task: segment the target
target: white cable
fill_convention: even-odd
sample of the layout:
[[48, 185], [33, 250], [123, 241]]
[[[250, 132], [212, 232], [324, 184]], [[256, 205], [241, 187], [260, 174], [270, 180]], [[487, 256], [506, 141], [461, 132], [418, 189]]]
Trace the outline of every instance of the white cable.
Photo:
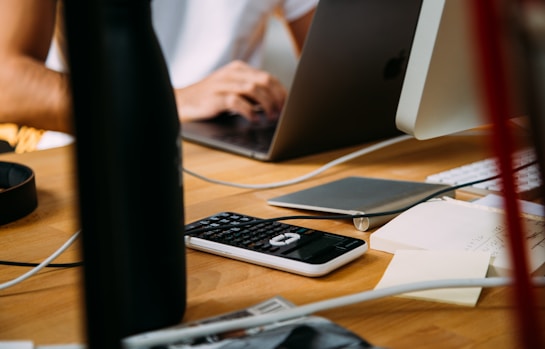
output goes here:
[[[378, 289], [330, 299], [269, 314], [258, 315], [249, 317], [206, 324], [194, 327], [165, 329], [126, 337], [122, 342], [124, 348], [129, 349], [143, 348], [171, 344], [235, 330], [251, 328], [272, 323], [296, 318], [325, 310], [380, 298], [417, 291], [439, 288], [478, 287], [495, 287], [508, 285], [512, 283], [512, 278], [496, 277], [494, 278], [464, 279], [459, 279], [424, 281]], [[545, 277], [535, 277], [533, 281], [535, 286], [545, 287]]]
[[[44, 345], [36, 346], [35, 349], [86, 349], [87, 347], [86, 345], [82, 344], [61, 344], [57, 345], [53, 344], [54, 345]], [[0, 344], [0, 349], [1, 347], [1, 342]]]
[[0, 284], [0, 290], [2, 290], [12, 286], [25, 280], [37, 273], [51, 262], [67, 249], [76, 239], [80, 235], [80, 230], [74, 234], [56, 251], [45, 260], [37, 266], [32, 269], [26, 273], [10, 281]]
[[203, 175], [194, 172], [185, 168], [183, 169], [187, 174], [211, 183], [247, 189], [267, 189], [280, 187], [295, 184], [311, 178], [335, 166], [372, 152], [403, 141], [414, 138], [412, 136], [406, 135], [402, 135], [378, 143], [373, 145], [356, 151], [336, 159], [305, 175], [289, 180], [265, 184], [246, 184], [236, 183], [214, 179], [209, 178]]

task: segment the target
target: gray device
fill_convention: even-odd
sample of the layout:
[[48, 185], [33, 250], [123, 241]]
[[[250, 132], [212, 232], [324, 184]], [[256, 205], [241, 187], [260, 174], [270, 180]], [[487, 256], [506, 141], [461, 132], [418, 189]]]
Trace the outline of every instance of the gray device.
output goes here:
[[390, 137], [400, 133], [395, 124], [396, 112], [422, 0], [320, 0], [291, 85], [288, 98], [277, 123], [250, 123], [240, 116], [222, 115], [212, 120], [183, 123], [181, 136], [187, 140], [264, 161], [277, 161]]
[[364, 254], [368, 250], [368, 245], [365, 240], [326, 232], [281, 222], [264, 221], [254, 217], [232, 212], [222, 212], [189, 224], [185, 228], [185, 241], [187, 247], [234, 259], [268, 267], [305, 276], [316, 277], [324, 275], [350, 262]]
[[[345, 178], [273, 198], [268, 200], [269, 205], [292, 208], [350, 215], [376, 213], [402, 209], [440, 191], [445, 191], [440, 196], [454, 197], [454, 190], [449, 190], [450, 186], [445, 184], [436, 184], [420, 182], [355, 176]], [[357, 230], [364, 231], [382, 225], [400, 213], [382, 216], [354, 218], [353, 223]]]

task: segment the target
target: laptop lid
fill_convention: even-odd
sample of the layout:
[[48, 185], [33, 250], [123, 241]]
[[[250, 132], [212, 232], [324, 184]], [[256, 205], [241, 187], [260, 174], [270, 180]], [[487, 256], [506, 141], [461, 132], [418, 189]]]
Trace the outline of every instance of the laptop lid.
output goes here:
[[[182, 127], [182, 136], [187, 140], [264, 161], [278, 161], [389, 137], [400, 133], [395, 124], [395, 116], [410, 50], [422, 0], [320, 0], [295, 73], [286, 104], [276, 125], [250, 123], [239, 116], [223, 115], [212, 120], [184, 123]], [[249, 149], [250, 139], [261, 141], [271, 139], [272, 144], [256, 149]], [[242, 142], [235, 135], [241, 131], [249, 140]]]

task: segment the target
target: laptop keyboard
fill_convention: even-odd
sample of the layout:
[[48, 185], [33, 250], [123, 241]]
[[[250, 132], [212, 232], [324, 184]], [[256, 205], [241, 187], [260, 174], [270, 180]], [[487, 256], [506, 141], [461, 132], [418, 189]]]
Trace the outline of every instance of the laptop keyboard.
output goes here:
[[255, 125], [242, 131], [234, 132], [215, 136], [216, 139], [259, 152], [267, 152], [272, 142], [275, 131], [275, 125]]

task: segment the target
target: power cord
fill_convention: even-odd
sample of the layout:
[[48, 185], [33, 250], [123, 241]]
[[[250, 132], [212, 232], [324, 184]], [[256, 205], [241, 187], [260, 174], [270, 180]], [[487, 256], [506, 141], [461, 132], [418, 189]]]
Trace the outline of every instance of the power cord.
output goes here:
[[[225, 321], [202, 325], [197, 327], [165, 329], [136, 335], [123, 339], [122, 344], [126, 349], [159, 346], [204, 337], [208, 335], [217, 334], [239, 329], [245, 329], [305, 316], [317, 312], [371, 300], [417, 291], [440, 288], [495, 287], [511, 285], [512, 278], [494, 278], [437, 280], [418, 282], [362, 292], [318, 302], [270, 314], [259, 315], [246, 318]], [[211, 179], [187, 169], [182, 169], [187, 173], [195, 177], [212, 183], [248, 189], [264, 189], [273, 188], [295, 184], [311, 178], [335, 166], [388, 146], [414, 137], [402, 135], [359, 150], [334, 160], [307, 174], [290, 180], [266, 184], [243, 184]], [[260, 219], [239, 225], [248, 225], [271, 221], [278, 221], [300, 219], [349, 219], [397, 214], [447, 192], [498, 178], [497, 175], [487, 178], [465, 183], [440, 190], [414, 203], [399, 209], [383, 212], [349, 215], [307, 216], [308, 215], [286, 216], [268, 219]], [[21, 262], [0, 261], [0, 264], [15, 266], [34, 266], [34, 268], [16, 279], [0, 284], [0, 290], [13, 286], [31, 277], [45, 267], [52, 267], [65, 268], [81, 266], [83, 262], [53, 264], [49, 263], [64, 252], [81, 235], [79, 231], [74, 234], [56, 251], [40, 264]], [[545, 287], [545, 277], [534, 277], [533, 282], [536, 287]], [[85, 348], [85, 345], [69, 345], [51, 346], [61, 348]], [[534, 162], [515, 169], [515, 172], [534, 164]], [[212, 228], [193, 229], [189, 232], [205, 231]], [[228, 226], [213, 228], [220, 229]]]
[[[268, 324], [297, 318], [330, 309], [351, 305], [357, 303], [418, 291], [440, 288], [496, 287], [511, 285], [514, 279], [503, 277], [495, 277], [491, 278], [463, 279], [449, 279], [417, 282], [377, 289], [334, 298], [268, 314], [258, 315], [249, 317], [206, 324], [194, 327], [170, 328], [130, 336], [121, 341], [125, 349], [149, 348], [157, 346], [173, 344], [177, 342], [186, 342], [212, 335], [232, 331], [252, 328]], [[532, 279], [535, 287], [545, 287], [545, 277], [536, 277]]]
[[[6, 261], [0, 260], [0, 265], [12, 266], [25, 267], [35, 267], [39, 265], [40, 263], [21, 262], [13, 261]], [[69, 268], [78, 267], [83, 265], [83, 262], [70, 262], [68, 263], [51, 263], [46, 266], [46, 267], [51, 268]]]
[[18, 277], [10, 281], [0, 284], [0, 290], [3, 290], [15, 285], [29, 278], [37, 273], [66, 250], [76, 240], [80, 234], [80, 230], [74, 234], [57, 250], [41, 263], [37, 266], [29, 271]]
[[[236, 330], [249, 329], [269, 324], [295, 319], [322, 311], [378, 299], [413, 292], [441, 288], [495, 287], [508, 286], [513, 283], [513, 279], [506, 277], [495, 277], [493, 278], [461, 279], [449, 279], [417, 282], [366, 291], [316, 302], [301, 306], [272, 313], [265, 314], [204, 324], [194, 327], [173, 327], [139, 334], [123, 338], [121, 344], [124, 349], [139, 349], [157, 347], [178, 343], [190, 343], [207, 336], [220, 334]], [[61, 344], [35, 347], [37, 349], [86, 349], [84, 344]], [[532, 281], [535, 287], [545, 287], [545, 277], [534, 277]], [[27, 344], [32, 345], [32, 341]]]
[[289, 180], [264, 184], [246, 184], [236, 183], [214, 179], [212, 179], [194, 172], [186, 168], [182, 169], [188, 174], [200, 179], [211, 183], [229, 186], [246, 189], [267, 189], [274, 188], [296, 184], [309, 179], [333, 167], [369, 153], [409, 139], [413, 139], [413, 137], [408, 135], [403, 135], [385, 140], [371, 146], [366, 147], [336, 159], [305, 175]]
[[[287, 320], [311, 314], [316, 312], [357, 303], [416, 291], [439, 288], [494, 287], [505, 286], [512, 283], [512, 278], [484, 278], [480, 279], [460, 279], [427, 281], [395, 286], [348, 295], [306, 305], [272, 314], [265, 314], [241, 319], [224, 321], [190, 328], [166, 329], [137, 335], [125, 338], [122, 343], [126, 349], [156, 346], [203, 337], [207, 335], [216, 334], [238, 329], [250, 328], [274, 322]], [[497, 175], [487, 178], [458, 185], [439, 190], [420, 200], [405, 207], [396, 210], [366, 214], [321, 216], [288, 216], [252, 221], [244, 224], [255, 224], [266, 221], [275, 221], [295, 219], [337, 219], [371, 217], [382, 215], [389, 215], [402, 212], [418, 204], [438, 196], [443, 193], [497, 178]], [[80, 234], [79, 230], [54, 253], [32, 270], [13, 280], [0, 285], [0, 290], [5, 289], [23, 281], [35, 274], [47, 265], [70, 246]], [[533, 279], [535, 286], [545, 287], [545, 277], [537, 277]], [[531, 163], [515, 169], [517, 171], [533, 164]], [[26, 263], [10, 262], [14, 265]], [[189, 232], [196, 232], [196, 229]], [[75, 265], [75, 262], [68, 265]], [[218, 229], [222, 227], [214, 227]]]
[[[313, 220], [334, 220], [349, 219], [380, 216], [397, 214], [405, 211], [421, 203], [429, 200], [447, 192], [498, 178], [499, 174], [494, 176], [441, 189], [413, 203], [401, 208], [394, 210], [372, 213], [367, 213], [348, 215], [320, 215], [316, 216], [304, 215], [280, 216], [280, 217], [265, 219], [258, 219], [244, 223], [239, 223], [237, 227], [277, 221], [296, 220], [300, 219]], [[64, 250], [59, 253], [56, 252], [50, 257], [40, 264], [32, 263], [9, 261], [0, 261], [0, 264], [4, 265], [28, 267], [35, 266], [34, 270], [29, 271], [29, 273], [34, 272], [29, 277], [44, 267], [53, 267], [62, 268], [77, 267], [83, 265], [83, 262], [53, 264], [45, 263], [47, 261], [51, 261], [64, 251]], [[224, 225], [213, 227], [197, 228], [185, 232], [185, 234], [194, 234], [210, 230], [223, 229], [233, 227], [230, 225]], [[67, 248], [78, 236], [79, 232], [77, 232], [59, 250]], [[514, 171], [519, 171], [536, 163], [532, 162], [514, 169]], [[0, 283], [0, 290], [9, 286], [3, 287]]]
[[[372, 146], [367, 147], [341, 157], [336, 159], [309, 173], [291, 180], [267, 184], [242, 184], [212, 179], [199, 174], [185, 168], [183, 170], [187, 173], [202, 180], [216, 184], [231, 186], [248, 189], [264, 189], [285, 186], [301, 182], [311, 178], [333, 167], [356, 158], [377, 150], [411, 138], [413, 136], [403, 135], [383, 141]], [[27, 267], [38, 267], [42, 264], [33, 263], [10, 261], [4, 261], [0, 260], [0, 265]], [[52, 264], [44, 265], [48, 267], [65, 268], [82, 266], [84, 262], [76, 262], [74, 263]]]
[[[308, 220], [337, 220], [346, 219], [367, 218], [393, 215], [401, 213], [419, 204], [440, 196], [441, 195], [461, 188], [496, 179], [500, 177], [500, 175], [495, 175], [493, 176], [440, 189], [419, 200], [400, 208], [392, 210], [371, 213], [351, 214], [323, 215], [318, 215], [314, 216], [308, 215], [299, 215], [283, 216], [265, 219], [257, 219], [242, 223], [237, 223], [236, 226], [238, 227], [278, 221], [295, 220], [303, 219]], [[209, 226], [201, 228], [197, 228], [185, 231], [185, 234], [195, 234], [213, 230], [227, 229], [233, 227], [233, 225], [222, 225], [220, 226]], [[535, 164], [535, 161], [516, 168], [513, 170], [516, 172]]]

